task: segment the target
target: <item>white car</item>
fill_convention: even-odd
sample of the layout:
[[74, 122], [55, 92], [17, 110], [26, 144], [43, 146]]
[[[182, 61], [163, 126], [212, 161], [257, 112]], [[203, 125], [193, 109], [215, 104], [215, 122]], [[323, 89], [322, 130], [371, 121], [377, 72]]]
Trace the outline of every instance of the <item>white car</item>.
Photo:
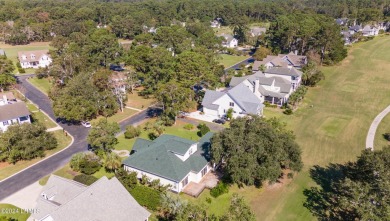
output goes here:
[[87, 121], [83, 121], [82, 120], [81, 125], [87, 128], [90, 128], [91, 127], [91, 123]]

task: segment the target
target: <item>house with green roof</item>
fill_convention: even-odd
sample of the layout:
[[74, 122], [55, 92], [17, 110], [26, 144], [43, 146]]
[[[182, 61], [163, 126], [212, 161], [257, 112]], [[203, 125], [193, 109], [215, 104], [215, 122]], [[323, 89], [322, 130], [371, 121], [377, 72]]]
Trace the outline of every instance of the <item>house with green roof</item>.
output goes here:
[[199, 183], [206, 174], [210, 172], [213, 168], [210, 163], [210, 158], [209, 154], [210, 142], [213, 133], [209, 132], [201, 138], [198, 142], [171, 135], [164, 134], [152, 141], [139, 138], [135, 142], [131, 153], [129, 157], [123, 161], [124, 169], [129, 172], [136, 172], [139, 179], [144, 175], [145, 175], [151, 180], [159, 179], [161, 184], [166, 185], [170, 185], [170, 189], [175, 192], [180, 193], [190, 182]]

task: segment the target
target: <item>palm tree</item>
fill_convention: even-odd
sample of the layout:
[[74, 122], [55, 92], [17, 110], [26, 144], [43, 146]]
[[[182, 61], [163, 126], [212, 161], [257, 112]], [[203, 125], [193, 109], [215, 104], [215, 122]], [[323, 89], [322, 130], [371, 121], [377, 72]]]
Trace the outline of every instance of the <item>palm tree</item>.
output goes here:
[[104, 161], [104, 165], [106, 169], [110, 171], [114, 171], [119, 168], [121, 167], [121, 159], [116, 153], [112, 152], [108, 153], [107, 153], [105, 158]]

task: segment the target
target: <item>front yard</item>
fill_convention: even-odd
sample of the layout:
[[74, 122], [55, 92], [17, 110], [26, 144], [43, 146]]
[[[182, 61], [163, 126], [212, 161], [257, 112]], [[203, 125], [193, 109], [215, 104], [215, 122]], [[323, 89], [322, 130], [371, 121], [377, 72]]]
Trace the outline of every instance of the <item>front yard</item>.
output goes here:
[[36, 77], [31, 77], [33, 78], [29, 78], [28, 80], [31, 84], [42, 92], [47, 96], [51, 88], [52, 84], [49, 80], [50, 79], [46, 78], [39, 79]]
[[[9, 220], [26, 221], [30, 215], [31, 214], [26, 212], [20, 208], [10, 204], [0, 204], [0, 220], [7, 221]], [[25, 209], [33, 209], [31, 208], [22, 208]], [[2, 219], [2, 218], [6, 218], [7, 219]]]

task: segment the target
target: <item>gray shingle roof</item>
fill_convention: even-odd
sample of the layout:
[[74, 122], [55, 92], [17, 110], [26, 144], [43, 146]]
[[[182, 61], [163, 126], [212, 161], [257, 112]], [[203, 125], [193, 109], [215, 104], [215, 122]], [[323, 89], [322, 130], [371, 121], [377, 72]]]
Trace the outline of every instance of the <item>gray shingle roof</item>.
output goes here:
[[208, 161], [207, 155], [208, 149], [207, 144], [213, 133], [209, 132], [198, 143], [198, 150], [190, 156], [187, 160], [183, 161], [170, 151], [173, 149], [180, 150], [185, 146], [170, 146], [180, 143], [187, 143], [187, 149], [196, 142], [175, 136], [163, 134], [152, 142], [153, 144], [141, 147], [137, 147], [137, 152], [133, 154], [123, 161], [124, 165], [143, 171], [147, 172], [172, 181], [179, 182], [186, 177], [189, 172], [192, 171], [198, 172], [207, 165]]
[[258, 113], [262, 107], [263, 109], [264, 105], [260, 103], [262, 102], [261, 101], [245, 84], [241, 83], [228, 91], [228, 95], [242, 108], [243, 108], [245, 113], [250, 114], [258, 114]]
[[278, 75], [282, 75], [298, 77], [302, 76], [302, 72], [298, 70], [297, 69], [292, 67], [292, 68], [277, 67], [273, 67], [268, 69], [264, 72], [266, 73]]
[[4, 121], [14, 119], [25, 116], [29, 116], [30, 114], [29, 110], [27, 108], [25, 103], [23, 102], [16, 102], [16, 103], [0, 106], [0, 121]]
[[216, 91], [210, 90], [206, 90], [204, 97], [202, 101], [202, 106], [212, 110], [218, 110], [218, 108], [219, 106], [212, 103], [224, 95], [226, 94], [223, 92]]
[[[90, 186], [85, 188], [79, 193], [70, 197], [69, 201], [57, 206], [49, 201], [39, 197], [36, 208], [40, 212], [31, 214], [33, 218], [44, 217], [49, 214], [54, 221], [63, 221], [74, 220], [83, 221], [110, 220], [114, 219], [120, 221], [126, 221], [130, 219], [136, 221], [144, 221], [151, 215], [147, 210], [140, 206], [130, 194], [115, 177], [109, 180], [107, 177], [103, 177]], [[60, 179], [67, 180], [67, 179], [55, 177], [54, 179]], [[68, 183], [75, 182], [68, 179]], [[68, 184], [71, 186], [74, 184]]]

